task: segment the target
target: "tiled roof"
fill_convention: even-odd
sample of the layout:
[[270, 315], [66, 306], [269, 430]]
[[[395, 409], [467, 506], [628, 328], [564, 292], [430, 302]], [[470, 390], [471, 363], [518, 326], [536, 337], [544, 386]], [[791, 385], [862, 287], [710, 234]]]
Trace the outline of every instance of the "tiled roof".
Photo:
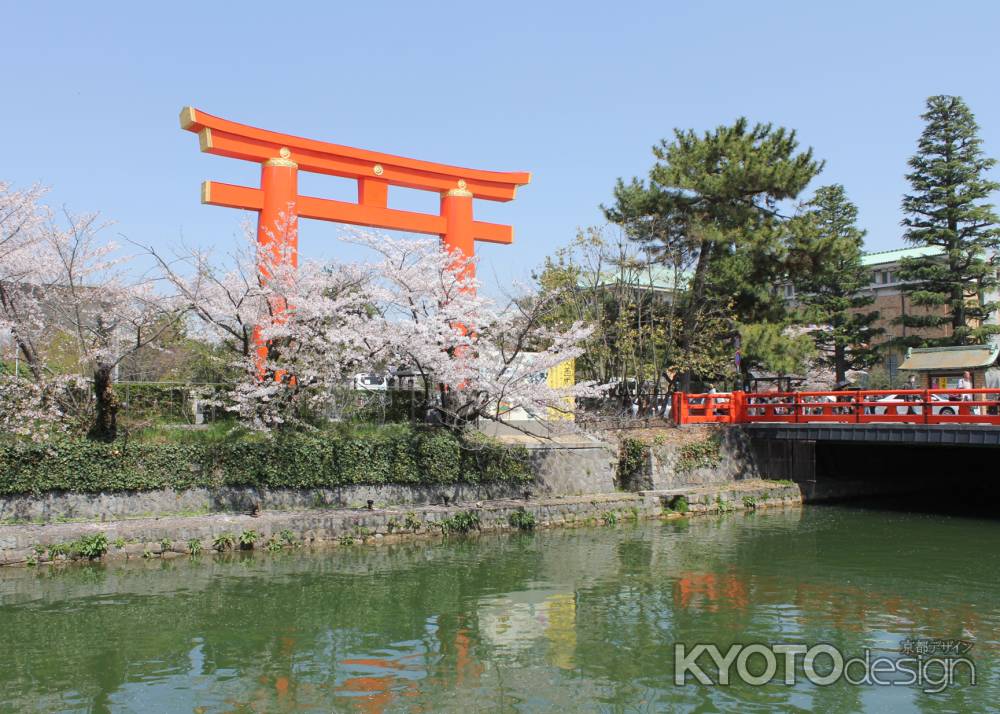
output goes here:
[[936, 246], [922, 246], [918, 247], [906, 248], [866, 253], [862, 254], [862, 265], [866, 267], [895, 263], [899, 261], [903, 258], [912, 258], [926, 256], [939, 255], [943, 252], [941, 248]]
[[1000, 347], [992, 345], [978, 345], [932, 348], [911, 348], [907, 353], [905, 361], [900, 365], [899, 370], [929, 370], [938, 369], [949, 370], [970, 369], [980, 367], [986, 367], [995, 363]]

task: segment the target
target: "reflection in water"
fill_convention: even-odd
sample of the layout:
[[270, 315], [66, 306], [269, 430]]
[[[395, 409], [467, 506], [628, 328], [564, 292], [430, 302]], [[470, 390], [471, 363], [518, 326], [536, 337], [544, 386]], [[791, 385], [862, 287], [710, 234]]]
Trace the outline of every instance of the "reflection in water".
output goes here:
[[[810, 509], [520, 535], [487, 535], [467, 540], [210, 559], [0, 572], [0, 711], [288, 711], [425, 712], [484, 708], [531, 711], [616, 709], [650, 711], [666, 708], [820, 710], [917, 709], [922, 711], [985, 710], [997, 699], [1000, 619], [995, 572], [1000, 564], [1000, 523], [837, 508]], [[891, 653], [912, 636], [971, 640], [980, 684], [929, 695], [914, 688], [814, 687], [804, 680], [794, 685], [707, 687], [673, 685], [673, 643], [830, 642], [853, 655], [868, 647]]]

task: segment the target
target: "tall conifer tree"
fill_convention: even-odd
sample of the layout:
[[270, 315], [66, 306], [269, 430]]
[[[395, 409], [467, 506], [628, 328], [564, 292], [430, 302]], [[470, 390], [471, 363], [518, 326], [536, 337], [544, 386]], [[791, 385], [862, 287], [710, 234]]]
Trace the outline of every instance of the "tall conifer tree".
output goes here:
[[1000, 242], [999, 220], [988, 198], [1000, 185], [986, 176], [996, 161], [984, 155], [974, 115], [960, 97], [941, 95], [927, 99], [927, 110], [922, 116], [926, 124], [918, 143], [917, 153], [909, 160], [911, 191], [902, 200], [906, 241], [914, 246], [937, 248], [940, 254], [903, 259], [899, 276], [908, 283], [903, 287], [914, 305], [941, 309], [918, 315], [908, 314], [899, 319], [906, 327], [919, 329], [950, 327], [950, 336], [931, 338], [916, 335], [903, 339], [905, 344], [954, 345], [981, 343], [1000, 328], [983, 322], [998, 306], [988, 298], [997, 284], [995, 265], [991, 265], [992, 254]]
[[834, 369], [837, 383], [843, 382], [849, 369], [865, 369], [874, 364], [879, 355], [872, 342], [884, 331], [875, 325], [880, 313], [864, 309], [874, 303], [874, 296], [863, 291], [870, 284], [870, 273], [862, 265], [863, 238], [866, 232], [856, 227], [858, 209], [848, 198], [842, 185], [835, 184], [818, 188], [813, 198], [803, 206], [804, 210], [793, 222], [788, 262], [790, 275], [795, 288], [803, 319], [818, 326], [811, 334], [817, 346], [821, 363]]

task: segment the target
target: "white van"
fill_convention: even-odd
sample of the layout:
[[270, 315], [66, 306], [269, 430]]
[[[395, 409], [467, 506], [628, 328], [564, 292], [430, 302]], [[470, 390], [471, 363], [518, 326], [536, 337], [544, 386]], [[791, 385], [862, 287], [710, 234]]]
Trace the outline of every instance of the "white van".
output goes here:
[[385, 375], [371, 374], [356, 374], [353, 378], [354, 389], [358, 391], [388, 391], [388, 380]]

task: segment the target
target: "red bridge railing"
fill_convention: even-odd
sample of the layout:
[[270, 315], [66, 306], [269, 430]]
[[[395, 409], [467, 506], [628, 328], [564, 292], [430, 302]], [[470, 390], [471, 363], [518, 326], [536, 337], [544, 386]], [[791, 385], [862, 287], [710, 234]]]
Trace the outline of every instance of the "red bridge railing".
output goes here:
[[736, 391], [727, 393], [691, 394], [681, 392], [673, 394], [672, 417], [676, 424], [776, 422], [781, 423], [899, 423], [932, 424], [962, 423], [1000, 425], [1000, 389], [936, 389], [932, 390], [864, 390], [750, 393]]

